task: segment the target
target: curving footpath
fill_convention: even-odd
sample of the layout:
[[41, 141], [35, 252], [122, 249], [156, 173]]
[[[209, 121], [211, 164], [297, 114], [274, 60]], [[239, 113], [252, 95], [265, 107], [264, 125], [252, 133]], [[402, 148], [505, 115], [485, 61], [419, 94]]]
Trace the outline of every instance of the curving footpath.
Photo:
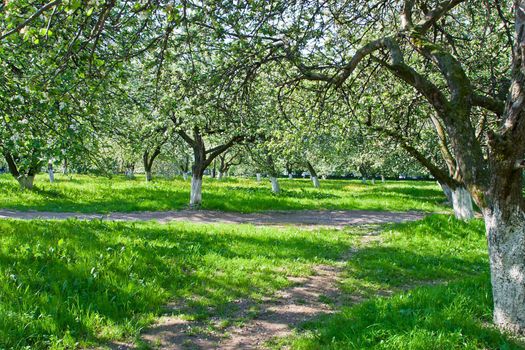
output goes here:
[[20, 219], [24, 220], [37, 219], [43, 219], [64, 220], [68, 219], [122, 221], [148, 221], [152, 220], [164, 223], [175, 221], [180, 221], [200, 223], [220, 223], [266, 225], [295, 225], [340, 227], [349, 225], [395, 223], [422, 219], [426, 215], [421, 212], [391, 212], [355, 210], [351, 211], [317, 210], [289, 211], [276, 211], [256, 213], [240, 213], [200, 210], [161, 211], [155, 212], [150, 211], [125, 213], [117, 212], [106, 214], [89, 214], [66, 212], [21, 211], [0, 209], [0, 219]]

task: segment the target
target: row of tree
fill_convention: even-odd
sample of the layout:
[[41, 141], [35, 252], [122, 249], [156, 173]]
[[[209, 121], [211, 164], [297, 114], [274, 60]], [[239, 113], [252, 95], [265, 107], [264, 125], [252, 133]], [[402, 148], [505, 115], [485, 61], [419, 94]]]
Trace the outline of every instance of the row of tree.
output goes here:
[[147, 173], [167, 140], [175, 134], [185, 143], [181, 155], [191, 149], [192, 203], [199, 204], [204, 169], [235, 145], [248, 145], [249, 154], [275, 178], [275, 154], [286, 154], [306, 160], [315, 159], [368, 158], [367, 153], [375, 151], [378, 159], [390, 152], [390, 145], [398, 146], [432, 174], [450, 196], [459, 217], [470, 218], [472, 198], [482, 213], [487, 227], [494, 301], [494, 321], [501, 329], [525, 333], [525, 215], [522, 191], [525, 148], [525, 65], [523, 51], [525, 44], [525, 0], [422, 0], [322, 1], [318, 0], [234, 1], [179, 1], [59, 0], [48, 1], [7, 0], [0, 5], [0, 66], [0, 147], [10, 171], [23, 186], [29, 187], [37, 170], [50, 159], [67, 159], [69, 164], [102, 164], [122, 138], [142, 153]]

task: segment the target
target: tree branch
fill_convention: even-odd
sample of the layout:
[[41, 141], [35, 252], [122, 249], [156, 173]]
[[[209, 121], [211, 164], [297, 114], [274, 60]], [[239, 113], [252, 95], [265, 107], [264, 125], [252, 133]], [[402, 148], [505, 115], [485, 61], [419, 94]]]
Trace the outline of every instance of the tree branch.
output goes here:
[[56, 6], [62, 2], [62, 0], [55, 0], [43, 6], [16, 27], [0, 35], [0, 40], [4, 39], [8, 36], [16, 32], [18, 32], [27, 25], [35, 19], [41, 14], [52, 7]]

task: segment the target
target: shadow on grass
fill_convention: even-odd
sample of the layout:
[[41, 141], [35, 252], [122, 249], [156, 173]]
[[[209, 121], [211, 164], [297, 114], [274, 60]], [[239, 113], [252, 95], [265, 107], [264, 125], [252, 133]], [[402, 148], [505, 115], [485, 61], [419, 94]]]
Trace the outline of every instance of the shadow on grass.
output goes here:
[[[342, 282], [343, 300], [350, 302], [339, 313], [305, 324], [302, 335], [292, 340], [295, 349], [484, 349], [523, 349], [525, 345], [518, 343], [489, 326], [492, 318], [492, 303], [486, 243], [482, 221], [461, 222], [445, 215], [432, 215], [418, 222], [390, 225], [382, 235], [380, 242], [372, 242], [361, 249], [348, 263], [345, 278]], [[353, 301], [372, 297], [368, 301], [352, 306]], [[387, 290], [392, 297], [380, 297]]]
[[132, 223], [82, 222], [71, 220], [60, 222], [34, 220], [29, 222], [17, 221], [0, 221], [0, 348], [19, 349], [29, 346], [38, 349], [46, 349], [54, 346], [75, 347], [77, 342], [98, 343], [108, 340], [132, 337], [153, 320], [171, 297], [186, 299], [193, 308], [194, 317], [205, 317], [209, 314], [230, 309], [232, 300], [267, 294], [288, 284], [286, 275], [295, 269], [306, 268], [307, 264], [335, 259], [343, 250], [348, 249], [348, 241], [327, 238], [326, 233], [319, 233], [258, 229], [248, 226], [161, 225]]
[[408, 292], [398, 294], [390, 298], [375, 298], [353, 307], [343, 308], [338, 314], [322, 318], [316, 322], [305, 325], [303, 336], [294, 341], [294, 348], [303, 349], [457, 349], [523, 349], [525, 345], [506, 336], [490, 326], [492, 306], [490, 282], [489, 274], [483, 274], [445, 285], [420, 287]]
[[[258, 183], [250, 179], [237, 178], [233, 179], [217, 180], [206, 178], [203, 185], [203, 208], [208, 209], [235, 212], [252, 212], [268, 210], [291, 210], [314, 209], [350, 210], [442, 210], [438, 204], [444, 200], [444, 196], [431, 188], [436, 184], [422, 182], [406, 183], [390, 183], [374, 185], [362, 185], [354, 181], [342, 180], [323, 180], [320, 189], [314, 189], [310, 180], [296, 179], [292, 180], [282, 179], [282, 192], [277, 195], [273, 194], [267, 181]], [[116, 176], [111, 179], [99, 177], [75, 175], [71, 177], [58, 176], [55, 184], [49, 184], [42, 175], [37, 178], [35, 191], [21, 191], [13, 178], [6, 175], [0, 175], [0, 201], [5, 209], [94, 213], [170, 210], [187, 208], [189, 198], [189, 181], [157, 179], [150, 183], [145, 183], [143, 178], [129, 179], [122, 176]]]
[[431, 215], [420, 221], [408, 223], [387, 225], [380, 241], [372, 242], [360, 249], [358, 253], [347, 263], [346, 279], [342, 285], [347, 292], [365, 297], [374, 294], [378, 291], [388, 291], [404, 289], [425, 281], [445, 281], [473, 275], [488, 271], [487, 250], [483, 222], [479, 220], [468, 222], [459, 221], [448, 215]]

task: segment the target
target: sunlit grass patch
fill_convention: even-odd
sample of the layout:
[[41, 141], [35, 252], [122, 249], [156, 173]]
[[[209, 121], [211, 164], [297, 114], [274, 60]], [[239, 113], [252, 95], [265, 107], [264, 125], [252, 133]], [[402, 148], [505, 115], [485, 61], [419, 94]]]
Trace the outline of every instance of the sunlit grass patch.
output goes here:
[[[311, 181], [307, 179], [280, 179], [282, 192], [278, 194], [272, 193], [269, 181], [265, 179], [260, 182], [246, 178], [228, 178], [220, 180], [205, 177], [203, 187], [203, 209], [237, 212], [252, 212], [274, 210], [328, 209], [335, 210], [378, 210], [405, 211], [409, 210], [438, 211], [448, 210], [443, 204], [445, 198], [435, 182], [409, 181], [396, 181], [364, 185], [358, 181], [338, 180], [321, 180], [321, 189], [313, 188]], [[111, 178], [77, 175], [69, 176], [57, 175], [55, 183], [50, 184], [44, 175], [38, 176], [35, 191], [21, 191], [16, 182], [9, 174], [0, 175], [0, 208], [8, 208], [22, 210], [94, 212], [102, 213], [116, 212], [172, 210], [188, 208], [190, 182], [178, 177], [171, 180], [158, 178], [148, 184], [140, 176], [134, 179], [118, 176]]]
[[[288, 344], [294, 349], [524, 349], [524, 344], [501, 333], [490, 325], [492, 316], [492, 303], [486, 243], [482, 220], [473, 220], [467, 223], [458, 221], [451, 216], [435, 215], [420, 221], [386, 226], [379, 240], [370, 242], [364, 246], [348, 261], [344, 279], [341, 285], [347, 304], [336, 314], [307, 323], [298, 335], [278, 342]], [[364, 300], [360, 303], [354, 304], [356, 300]]]
[[185, 307], [180, 311], [194, 319], [201, 319], [234, 311], [234, 300], [241, 298], [257, 300], [289, 285], [288, 275], [309, 275], [313, 264], [334, 262], [350, 245], [351, 239], [347, 232], [324, 230], [301, 230], [293, 228], [266, 228], [243, 225], [217, 225], [177, 224], [88, 222], [72, 220], [62, 222], [33, 220], [29, 221], [0, 221], [0, 349], [22, 349], [28, 347], [39, 349], [53, 348], [58, 349], [101, 343], [109, 340], [134, 338], [161, 313], [166, 303], [173, 299]]

